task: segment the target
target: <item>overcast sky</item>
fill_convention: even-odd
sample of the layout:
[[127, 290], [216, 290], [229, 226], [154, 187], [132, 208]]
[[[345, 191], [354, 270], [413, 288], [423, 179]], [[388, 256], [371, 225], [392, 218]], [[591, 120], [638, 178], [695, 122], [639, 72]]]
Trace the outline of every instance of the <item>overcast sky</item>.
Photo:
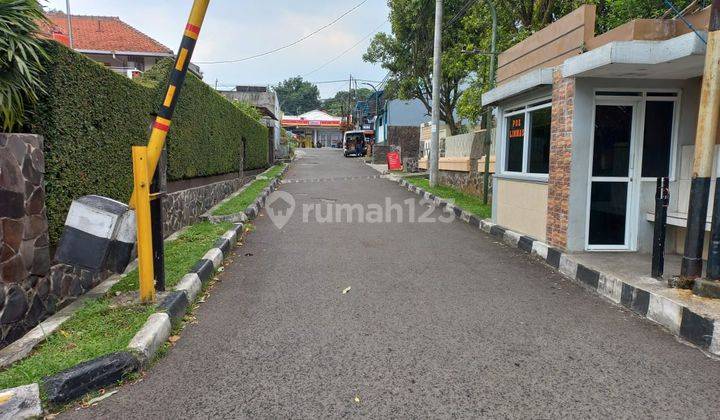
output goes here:
[[[257, 59], [231, 64], [201, 64], [206, 83], [213, 84], [217, 78], [221, 87], [229, 88], [238, 84], [275, 84], [289, 77], [300, 75], [311, 81], [347, 80], [349, 74], [362, 79], [381, 80], [386, 73], [381, 68], [362, 62], [362, 56], [370, 42], [372, 36], [334, 62], [312, 74], [308, 74], [360, 41], [380, 25], [380, 30], [389, 31], [387, 0], [368, 0], [362, 6], [332, 26], [291, 48]], [[194, 62], [236, 59], [259, 53], [288, 44], [327, 24], [363, 0], [211, 0], [208, 12], [198, 45], [193, 58]], [[116, 16], [176, 51], [193, 0], [69, 0], [72, 14]], [[348, 88], [346, 83], [318, 84], [323, 98], [330, 97], [338, 90]], [[65, 0], [45, 0], [46, 6], [65, 11]]]

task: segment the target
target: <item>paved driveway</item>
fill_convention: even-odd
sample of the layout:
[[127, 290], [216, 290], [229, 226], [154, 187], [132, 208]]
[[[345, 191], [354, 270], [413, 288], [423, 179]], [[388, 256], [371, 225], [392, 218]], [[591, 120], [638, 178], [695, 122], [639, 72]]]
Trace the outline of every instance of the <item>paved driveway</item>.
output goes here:
[[361, 179], [377, 175], [356, 159], [346, 159], [336, 150], [310, 150], [291, 167], [287, 180], [331, 179], [286, 184], [281, 187], [297, 201], [292, 220], [280, 231], [263, 212], [251, 234], [196, 315], [199, 322], [188, 326], [168, 356], [158, 362], [141, 382], [120, 388], [120, 392], [91, 409], [68, 412], [72, 416], [92, 418], [197, 418], [288, 417], [309, 418], [346, 416], [391, 417], [527, 417], [539, 418], [634, 417], [717, 418], [720, 408], [720, 362], [680, 342], [658, 327], [566, 281], [544, 265], [461, 222], [445, 223], [318, 223], [309, 210], [304, 224], [302, 208], [346, 203], [363, 205], [397, 203], [416, 197], [385, 179]]

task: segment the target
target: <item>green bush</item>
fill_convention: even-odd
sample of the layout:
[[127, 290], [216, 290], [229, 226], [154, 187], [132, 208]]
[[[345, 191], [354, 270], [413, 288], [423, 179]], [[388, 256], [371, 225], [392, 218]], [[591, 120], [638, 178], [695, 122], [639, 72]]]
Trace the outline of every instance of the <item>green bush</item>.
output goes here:
[[[46, 69], [44, 80], [46, 92], [40, 97], [27, 130], [45, 136], [47, 206], [51, 240], [55, 244], [62, 231], [68, 208], [73, 199], [90, 194], [102, 195], [126, 202], [132, 191], [131, 145], [146, 145], [153, 113], [164, 99], [165, 83], [172, 64], [170, 60], [158, 64], [138, 83], [120, 75], [54, 42], [48, 42], [46, 47], [49, 58], [43, 64]], [[193, 75], [188, 76], [177, 107], [168, 139], [168, 178], [174, 180], [228, 173], [238, 170], [243, 138], [247, 146], [245, 170], [267, 167], [268, 143], [267, 128], [247, 116]]]

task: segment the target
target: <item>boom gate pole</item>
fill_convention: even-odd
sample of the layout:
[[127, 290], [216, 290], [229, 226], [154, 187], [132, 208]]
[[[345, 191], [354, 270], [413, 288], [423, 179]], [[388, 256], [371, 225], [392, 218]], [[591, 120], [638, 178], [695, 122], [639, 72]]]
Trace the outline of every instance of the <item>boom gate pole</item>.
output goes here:
[[[175, 107], [187, 74], [188, 69], [210, 0], [195, 0], [183, 36], [173, 69], [171, 71], [165, 97], [153, 124], [151, 135], [148, 144], [148, 156], [149, 174], [152, 179], [154, 175], [167, 137]], [[130, 205], [134, 208], [135, 196], [135, 191], [130, 200]]]
[[681, 268], [681, 273], [677, 286], [681, 288], [691, 288], [695, 280], [702, 276], [703, 263], [702, 259], [710, 188], [710, 179], [713, 163], [714, 147], [718, 132], [718, 121], [720, 114], [720, 0], [713, 0], [711, 7], [705, 64], [702, 82], [701, 98], [695, 144], [694, 161], [692, 176], [685, 248]]
[[[155, 289], [164, 290], [164, 256], [162, 208], [163, 184], [165, 173], [155, 174], [164, 149], [173, 114], [181, 91], [209, 4], [210, 0], [194, 0], [174, 65], [171, 71], [165, 96], [153, 123], [148, 146], [141, 152], [133, 149], [134, 172], [136, 181], [134, 190], [128, 205], [136, 211], [137, 225], [138, 229], [137, 236], [139, 265], [141, 300], [148, 303], [155, 299]], [[138, 165], [140, 161], [145, 162], [147, 169], [139, 174]], [[151, 206], [144, 203], [145, 195], [155, 201]], [[152, 195], [150, 191], [150, 180], [154, 180]], [[152, 293], [148, 292], [148, 287], [152, 287]], [[146, 185], [139, 191], [140, 184]], [[163, 165], [162, 172], [166, 171]]]

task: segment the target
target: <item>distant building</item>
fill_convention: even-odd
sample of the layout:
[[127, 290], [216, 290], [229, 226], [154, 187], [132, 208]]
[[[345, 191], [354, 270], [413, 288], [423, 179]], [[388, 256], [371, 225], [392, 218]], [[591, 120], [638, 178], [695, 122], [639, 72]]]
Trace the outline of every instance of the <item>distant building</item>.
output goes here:
[[342, 130], [341, 132], [342, 121], [342, 117], [335, 117], [321, 110], [313, 110], [298, 116], [284, 116], [282, 120], [282, 126], [288, 130], [305, 138], [312, 140], [313, 144], [320, 144], [324, 147], [331, 147], [336, 146], [342, 143]]
[[287, 154], [286, 148], [281, 143], [281, 125], [282, 115], [277, 94], [271, 90], [266, 86], [236, 86], [235, 90], [231, 91], [221, 91], [220, 93], [230, 100], [236, 100], [249, 103], [259, 110], [263, 116], [263, 122], [270, 130], [269, 136], [272, 141], [274, 152], [272, 158], [279, 157], [285, 158]]
[[421, 101], [417, 99], [411, 100], [399, 100], [395, 99], [386, 101], [375, 121], [375, 141], [377, 145], [399, 146], [401, 150], [401, 154], [403, 158], [418, 158], [420, 149], [420, 125], [429, 120], [427, 109]]
[[[131, 77], [148, 70], [162, 59], [174, 57], [173, 50], [124, 22], [119, 17], [109, 16], [97, 16], [71, 15], [73, 42], [73, 49], [117, 72], [125, 74]], [[50, 23], [41, 23], [41, 34], [46, 37], [57, 41], [69, 47], [70, 43], [67, 15], [61, 12], [50, 12], [46, 14]], [[199, 67], [194, 64], [190, 64], [189, 71], [202, 79], [202, 74]]]

